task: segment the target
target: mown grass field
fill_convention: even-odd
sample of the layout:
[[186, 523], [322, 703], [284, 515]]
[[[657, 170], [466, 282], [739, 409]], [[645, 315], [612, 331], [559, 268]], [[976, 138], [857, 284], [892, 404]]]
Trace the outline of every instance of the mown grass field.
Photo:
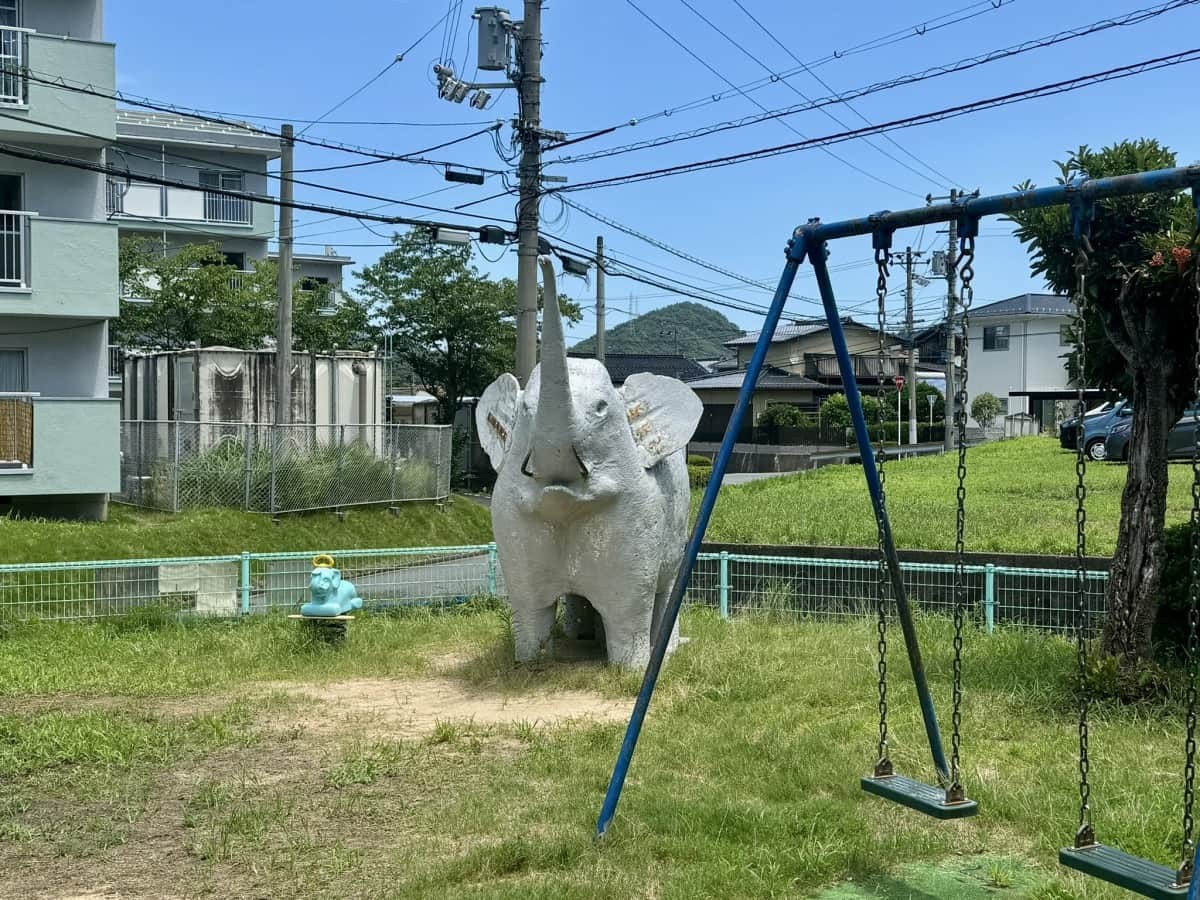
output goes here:
[[[514, 667], [504, 612], [484, 604], [453, 614], [361, 617], [341, 651], [310, 643], [285, 619], [177, 624], [148, 614], [103, 625], [14, 626], [0, 638], [0, 860], [5, 896], [448, 898], [947, 897], [1114, 898], [1122, 895], [1057, 867], [1056, 850], [1074, 833], [1076, 809], [1071, 647], [1060, 638], [1017, 632], [967, 635], [964, 773], [983, 813], [974, 819], [941, 824], [862, 794], [857, 781], [873, 761], [876, 724], [871, 623], [722, 622], [704, 609], [690, 612], [683, 627], [692, 638], [667, 665], [607, 844], [595, 847], [591, 832], [638, 679], [599, 666], [557, 663]], [[1093, 733], [1094, 804], [1102, 838], [1171, 864], [1177, 852], [1183, 729], [1177, 706], [1097, 711]], [[903, 772], [929, 776], [910, 680], [899, 663], [894, 666], [892, 754]], [[363, 697], [410, 699], [431, 682], [426, 724], [344, 712]], [[947, 702], [950, 662], [945, 621], [921, 621], [931, 681], [940, 702]], [[617, 716], [570, 722], [585, 703], [615, 705]], [[542, 713], [492, 722], [532, 696], [542, 697]], [[333, 690], [338, 698], [308, 699], [296, 692]], [[473, 715], [455, 715], [466, 698]]]
[[202, 509], [170, 514], [112, 504], [107, 523], [86, 523], [0, 517], [0, 546], [4, 562], [15, 563], [214, 555], [247, 552], [422, 546], [454, 546], [485, 543], [491, 540], [490, 514], [485, 508], [458, 497], [441, 509], [431, 503], [408, 503], [400, 505], [397, 516], [380, 507], [350, 508], [341, 521], [331, 512], [282, 516], [276, 524], [269, 516], [232, 509]]
[[[1075, 486], [1074, 455], [1060, 448], [1056, 439], [1033, 437], [986, 444], [968, 451], [966, 544], [969, 550], [1072, 555], [1075, 550]], [[710, 541], [847, 546], [874, 546], [875, 526], [861, 467], [832, 466], [792, 476], [769, 479], [722, 491], [706, 536]], [[886, 466], [888, 508], [898, 548], [954, 549], [957, 454], [950, 454], [897, 461]], [[1105, 556], [1114, 552], [1126, 466], [1106, 463], [1088, 465], [1088, 551]], [[1191, 471], [1187, 464], [1171, 464], [1167, 523], [1186, 521], [1189, 515]]]

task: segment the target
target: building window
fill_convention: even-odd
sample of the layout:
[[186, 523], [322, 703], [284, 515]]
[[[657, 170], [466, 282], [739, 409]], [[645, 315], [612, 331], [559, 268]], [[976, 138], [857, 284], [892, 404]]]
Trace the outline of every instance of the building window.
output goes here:
[[1006, 416], [1009, 412], [1009, 397], [1001, 397], [996, 399], [998, 399], [1000, 409], [999, 416]]
[[242, 173], [221, 171], [200, 171], [199, 176], [200, 187], [242, 191], [244, 182]]
[[1059, 345], [1064, 347], [1073, 345], [1072, 334], [1072, 329], [1070, 324], [1065, 323], [1060, 325], [1059, 330]]
[[224, 259], [224, 263], [231, 266], [240, 271], [246, 271], [245, 260], [245, 252], [228, 252], [222, 251], [221, 255]]
[[21, 15], [21, 4], [20, 0], [0, 0], [0, 27], [20, 27], [22, 18]]
[[7, 392], [27, 392], [27, 380], [26, 351], [22, 349], [0, 349], [0, 393]]
[[199, 173], [199, 186], [206, 191], [204, 196], [205, 216], [206, 221], [239, 224], [247, 224], [251, 221], [250, 214], [250, 203], [249, 198], [216, 193], [215, 190], [244, 192], [244, 178], [241, 172], [206, 170]]
[[983, 327], [983, 350], [988, 351], [1006, 351], [1009, 347], [1009, 325], [997, 325]]

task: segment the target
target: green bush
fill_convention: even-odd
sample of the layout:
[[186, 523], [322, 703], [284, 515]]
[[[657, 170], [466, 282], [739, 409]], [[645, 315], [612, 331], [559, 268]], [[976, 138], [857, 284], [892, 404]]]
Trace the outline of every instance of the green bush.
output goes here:
[[778, 402], [768, 403], [766, 410], [759, 416], [757, 424], [763, 427], [806, 428], [813, 424], [811, 419], [797, 407], [790, 404]]
[[[821, 422], [830, 427], [849, 427], [851, 423], [850, 413], [847, 399], [844, 394], [838, 393], [830, 396], [823, 402], [820, 408]], [[872, 417], [868, 416], [868, 422]]]
[[689, 454], [687, 457], [687, 464], [689, 467], [693, 466], [706, 467], [711, 468], [713, 464], [712, 460], [706, 456], [695, 454]]
[[711, 465], [706, 466], [692, 465], [688, 465], [689, 480], [692, 489], [702, 489], [706, 486], [712, 473]]

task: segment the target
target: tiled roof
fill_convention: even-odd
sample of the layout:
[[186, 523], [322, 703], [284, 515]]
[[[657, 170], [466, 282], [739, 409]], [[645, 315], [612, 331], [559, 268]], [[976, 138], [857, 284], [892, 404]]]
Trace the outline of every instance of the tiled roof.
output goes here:
[[[774, 368], [767, 368], [761, 375], [756, 385], [757, 390], [829, 390], [829, 386], [805, 377]], [[727, 389], [741, 390], [745, 374], [744, 370], [728, 373], [711, 375], [687, 381], [689, 387], [698, 390]]]
[[[781, 343], [828, 330], [828, 325], [823, 321], [814, 321], [805, 323], [782, 326], [777, 328], [772, 338], [772, 343]], [[738, 338], [724, 342], [724, 346], [729, 347], [752, 345], [757, 343], [759, 333], [748, 333]], [[875, 330], [850, 318], [842, 318], [843, 325], [860, 327]]]
[[1036, 293], [1027, 293], [981, 306], [974, 307], [969, 314], [972, 319], [979, 318], [1010, 316], [1073, 316], [1075, 312], [1075, 305], [1069, 297], [1054, 294]]

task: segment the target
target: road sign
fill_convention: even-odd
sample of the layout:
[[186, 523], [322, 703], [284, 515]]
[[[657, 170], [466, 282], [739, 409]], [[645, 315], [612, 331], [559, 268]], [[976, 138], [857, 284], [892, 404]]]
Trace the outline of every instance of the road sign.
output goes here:
[[897, 390], [902, 390], [905, 384], [905, 378], [902, 376], [896, 375], [893, 380]]

